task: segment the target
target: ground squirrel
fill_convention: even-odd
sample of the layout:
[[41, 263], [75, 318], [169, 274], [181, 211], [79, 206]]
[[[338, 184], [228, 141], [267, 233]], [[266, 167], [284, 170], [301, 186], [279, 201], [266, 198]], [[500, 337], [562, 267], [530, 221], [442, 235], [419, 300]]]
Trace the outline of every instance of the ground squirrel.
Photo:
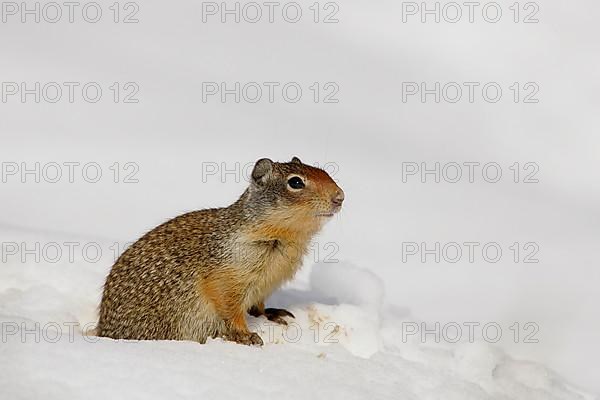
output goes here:
[[326, 220], [341, 209], [345, 194], [325, 171], [302, 163], [295, 156], [290, 163], [280, 163], [265, 159], [258, 160], [252, 172], [249, 186], [237, 201], [228, 207], [195, 211], [174, 218], [150, 231], [126, 250], [118, 259], [110, 271], [104, 286], [97, 335], [118, 339], [161, 340], [190, 340], [204, 343], [208, 337], [218, 337], [244, 344], [262, 345], [263, 341], [258, 334], [249, 331], [245, 317], [246, 311], [254, 316], [262, 316], [279, 323], [285, 323], [284, 317], [294, 317], [288, 310], [265, 308], [264, 301], [271, 293], [293, 277], [299, 268], [310, 241]]

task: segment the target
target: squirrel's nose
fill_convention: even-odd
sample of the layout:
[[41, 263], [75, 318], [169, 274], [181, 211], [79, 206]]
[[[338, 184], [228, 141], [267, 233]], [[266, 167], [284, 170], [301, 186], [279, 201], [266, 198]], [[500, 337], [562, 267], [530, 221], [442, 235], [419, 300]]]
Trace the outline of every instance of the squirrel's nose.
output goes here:
[[340, 188], [336, 193], [334, 197], [332, 199], [333, 204], [337, 206], [341, 206], [344, 200], [344, 193]]

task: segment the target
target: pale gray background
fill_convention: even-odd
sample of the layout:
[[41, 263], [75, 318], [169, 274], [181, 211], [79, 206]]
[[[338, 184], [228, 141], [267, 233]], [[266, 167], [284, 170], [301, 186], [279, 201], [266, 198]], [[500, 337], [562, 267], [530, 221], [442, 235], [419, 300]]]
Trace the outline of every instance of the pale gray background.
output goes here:
[[[73, 104], [11, 100], [0, 104], [0, 159], [4, 162], [98, 161], [107, 175], [114, 161], [139, 164], [138, 184], [113, 184], [108, 176], [97, 183], [22, 183], [15, 177], [0, 186], [1, 229], [23, 228], [129, 241], [168, 218], [189, 210], [231, 203], [246, 185], [230, 176], [223, 182], [214, 176], [202, 183], [202, 163], [248, 164], [263, 156], [285, 161], [296, 155], [308, 163], [334, 163], [340, 168], [334, 176], [347, 193], [344, 212], [328, 226], [319, 241], [339, 244], [337, 257], [373, 271], [385, 280], [387, 300], [428, 321], [496, 321], [506, 327], [515, 321], [535, 321], [540, 327], [539, 344], [503, 344], [512, 356], [540, 361], [583, 388], [599, 392], [597, 355], [600, 332], [597, 305], [600, 300], [598, 262], [600, 178], [598, 170], [599, 4], [595, 1], [542, 1], [537, 24], [512, 23], [511, 1], [499, 1], [505, 13], [499, 24], [486, 23], [478, 12], [474, 23], [419, 22], [418, 16], [403, 24], [401, 1], [339, 1], [338, 24], [313, 23], [308, 2], [301, 2], [305, 14], [298, 24], [287, 23], [276, 13], [276, 23], [220, 23], [217, 16], [202, 24], [202, 3], [193, 1], [161, 2], [152, 0], [139, 3], [138, 24], [113, 24], [108, 2], [101, 2], [105, 13], [98, 24], [85, 23], [77, 13], [75, 23], [19, 23], [17, 16], [0, 25], [0, 75], [3, 82], [99, 82], [105, 91], [101, 102], [88, 105], [78, 94]], [[402, 241], [429, 242], [497, 241], [506, 247], [515, 241], [539, 243], [539, 264], [515, 264], [507, 253], [499, 263], [440, 263], [400, 262]], [[498, 162], [506, 169], [515, 162], [537, 162], [539, 184], [513, 184], [507, 174], [499, 183], [421, 183], [415, 178], [403, 184], [400, 165], [404, 162]], [[493, 105], [477, 97], [474, 103], [401, 102], [404, 82], [497, 81], [506, 90], [501, 101]], [[288, 104], [279, 95], [274, 103], [202, 102], [201, 88], [203, 82], [299, 82], [306, 91], [300, 103]], [[340, 88], [337, 104], [312, 103], [308, 86], [315, 82], [336, 82]], [[108, 86], [116, 82], [137, 82], [139, 104], [113, 104]], [[507, 87], [514, 82], [537, 82], [539, 104], [513, 103]]]

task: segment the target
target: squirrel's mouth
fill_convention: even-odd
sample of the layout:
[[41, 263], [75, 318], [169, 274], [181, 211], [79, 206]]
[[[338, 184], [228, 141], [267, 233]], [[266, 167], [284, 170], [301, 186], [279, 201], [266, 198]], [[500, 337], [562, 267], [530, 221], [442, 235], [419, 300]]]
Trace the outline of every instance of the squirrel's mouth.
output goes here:
[[323, 212], [315, 214], [317, 217], [333, 217], [334, 213], [332, 212]]
[[331, 211], [323, 212], [319, 212], [315, 214], [318, 217], [328, 217], [328, 218], [332, 217], [338, 212], [341, 210], [341, 205], [337, 205], [333, 207], [332, 207]]

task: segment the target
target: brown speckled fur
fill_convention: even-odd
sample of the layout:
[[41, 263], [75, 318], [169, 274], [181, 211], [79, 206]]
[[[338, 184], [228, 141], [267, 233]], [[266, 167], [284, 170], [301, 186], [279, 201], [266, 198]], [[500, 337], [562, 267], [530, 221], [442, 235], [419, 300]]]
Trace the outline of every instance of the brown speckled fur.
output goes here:
[[[318, 214], [338, 211], [344, 194], [325, 171], [303, 164], [295, 157], [290, 163], [276, 163], [266, 159], [259, 160], [254, 168], [250, 185], [238, 200], [229, 207], [196, 211], [179, 216], [155, 228], [132, 245], [119, 257], [106, 280], [100, 310], [100, 319], [96, 330], [98, 335], [117, 339], [192, 340], [204, 343], [208, 337], [220, 337], [246, 344], [263, 344], [258, 336], [249, 332], [246, 324], [245, 315], [250, 308], [264, 314], [264, 300], [275, 290], [295, 275], [311, 239], [327, 218]], [[287, 182], [290, 175], [298, 175], [305, 180], [305, 189], [291, 190]], [[337, 196], [338, 204], [333, 201]]]

